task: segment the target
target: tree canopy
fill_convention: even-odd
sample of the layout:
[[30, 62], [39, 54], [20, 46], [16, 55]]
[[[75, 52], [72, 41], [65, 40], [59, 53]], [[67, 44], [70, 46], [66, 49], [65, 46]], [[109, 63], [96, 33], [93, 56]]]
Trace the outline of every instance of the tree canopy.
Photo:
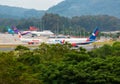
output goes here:
[[63, 45], [57, 44], [47, 45], [49, 44], [42, 44], [37, 48], [33, 50], [30, 50], [24, 46], [23, 47], [19, 46], [15, 49], [15, 51], [4, 52], [0, 51], [0, 83], [3, 84], [17, 84], [15, 83], [24, 84], [78, 84], [82, 83], [89, 84], [119, 84], [120, 82], [120, 42], [116, 42], [112, 45], [105, 45], [99, 48], [88, 51], [81, 47], [78, 49], [72, 49], [70, 45], [68, 44]]

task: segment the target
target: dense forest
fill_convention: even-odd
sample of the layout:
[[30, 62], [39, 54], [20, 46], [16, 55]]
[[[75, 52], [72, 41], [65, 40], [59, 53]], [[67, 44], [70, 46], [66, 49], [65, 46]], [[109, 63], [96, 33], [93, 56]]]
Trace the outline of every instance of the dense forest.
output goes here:
[[14, 51], [4, 52], [0, 51], [0, 84], [82, 84], [80, 83], [89, 84], [119, 84], [120, 82], [120, 42], [116, 42], [112, 45], [105, 45], [99, 48], [88, 51], [81, 47], [78, 49], [71, 49], [71, 45], [67, 44], [67, 43], [64, 45], [56, 44], [49, 45], [42, 43], [37, 49], [31, 50], [29, 48], [20, 45], [16, 47]]
[[100, 29], [100, 31], [111, 31], [120, 30], [120, 19], [117, 18], [112, 16], [105, 15], [89, 16], [82, 16], [78, 17], [78, 16], [70, 18], [65, 17], [61, 16], [60, 16], [57, 14], [50, 14], [46, 13], [42, 18], [36, 18], [20, 19], [7, 19], [1, 18], [0, 21], [0, 31], [2, 32], [6, 32], [7, 30], [6, 26], [11, 26], [13, 25], [17, 27], [18, 29], [23, 30], [29, 30], [27, 29], [31, 26], [34, 26], [39, 28], [39, 30], [50, 30], [55, 33], [60, 33], [69, 34], [67, 33], [75, 34], [79, 35], [80, 31], [87, 31], [91, 32], [95, 27], [99, 27]]

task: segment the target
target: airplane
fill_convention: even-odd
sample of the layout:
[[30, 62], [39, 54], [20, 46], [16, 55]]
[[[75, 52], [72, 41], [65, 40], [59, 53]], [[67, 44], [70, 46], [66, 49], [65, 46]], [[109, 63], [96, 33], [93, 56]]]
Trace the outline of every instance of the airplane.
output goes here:
[[42, 43], [42, 39], [36, 38], [23, 38], [20, 32], [18, 32], [19, 39], [23, 42], [25, 42], [29, 44], [37, 44]]
[[[18, 30], [15, 26], [12, 26], [12, 31], [13, 29], [14, 33], [18, 34], [19, 31], [21, 34], [21, 35], [25, 35], [30, 33], [30, 35], [31, 33], [33, 37], [36, 36], [47, 36], [54, 35], [54, 33], [48, 30], [40, 31], [29, 31], [33, 28], [31, 26], [30, 29], [27, 31], [22, 31], [22, 32]], [[8, 31], [10, 31], [9, 29]]]
[[96, 41], [96, 36], [97, 36], [99, 32], [98, 33], [98, 28], [96, 28], [93, 32], [89, 38], [77, 38], [62, 36], [50, 37], [46, 43], [51, 44], [57, 44], [57, 43], [61, 44], [65, 44], [66, 42], [69, 43], [74, 47], [78, 47], [80, 45], [84, 45], [92, 43]]
[[[22, 34], [21, 35], [31, 34], [33, 36], [31, 37], [38, 36], [49, 36], [54, 35], [54, 33], [48, 30], [43, 30], [45, 31], [18, 31]], [[16, 29], [15, 33], [17, 34], [18, 32]]]
[[37, 36], [47, 36], [54, 35], [54, 33], [49, 30], [38, 31], [36, 30], [40, 30], [34, 26], [30, 26], [29, 29], [29, 30], [34, 37], [34, 35]]
[[32, 35], [41, 36], [47, 36], [54, 35], [54, 33], [48, 30], [43, 30], [45, 31], [30, 31]]

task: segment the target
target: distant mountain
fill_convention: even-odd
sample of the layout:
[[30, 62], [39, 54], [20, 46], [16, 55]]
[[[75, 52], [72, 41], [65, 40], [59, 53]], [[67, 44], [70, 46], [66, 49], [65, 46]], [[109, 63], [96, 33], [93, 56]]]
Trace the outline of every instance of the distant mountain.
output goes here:
[[54, 6], [48, 9], [50, 10], [46, 11], [49, 13], [54, 13], [59, 14], [63, 16], [67, 16], [70, 17], [74, 16], [89, 15], [106, 15], [115, 16], [120, 18], [120, 10], [119, 12], [120, 8], [120, 0], [64, 0], [64, 1], [55, 6]]
[[42, 17], [46, 12], [49, 13], [53, 13], [58, 14], [62, 16], [69, 17], [77, 16], [86, 15], [106, 15], [118, 17], [120, 18], [120, 5], [119, 7], [120, 3], [120, 0], [65, 0], [60, 3], [50, 8], [46, 11], [40, 11], [33, 9], [28, 9], [16, 7], [13, 7], [0, 5], [0, 18], [24, 18], [35, 17], [39, 18], [37, 17]]
[[17, 7], [13, 7], [0, 5], [0, 18], [22, 18], [35, 17], [41, 17], [44, 13], [44, 11], [39, 11], [32, 9], [26, 9]]

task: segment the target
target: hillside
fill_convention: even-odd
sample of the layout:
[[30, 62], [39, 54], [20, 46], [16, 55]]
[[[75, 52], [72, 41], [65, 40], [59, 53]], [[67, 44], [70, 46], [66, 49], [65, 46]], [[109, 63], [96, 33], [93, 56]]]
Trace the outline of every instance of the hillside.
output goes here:
[[35, 17], [39, 18], [37, 17], [41, 17], [43, 16], [45, 12], [49, 13], [53, 13], [58, 14], [62, 16], [69, 17], [77, 16], [86, 15], [105, 15], [114, 16], [120, 18], [120, 10], [119, 12], [120, 8], [119, 6], [120, 4], [120, 0], [64, 0], [64, 1], [50, 8], [46, 11], [42, 11], [43, 10], [39, 11], [34, 9], [27, 9], [23, 8], [15, 7], [0, 5], [0, 18], [22, 18]]
[[74, 16], [89, 15], [108, 15], [113, 16], [120, 17], [120, 13], [119, 9], [120, 11], [120, 5], [119, 7], [120, 3], [120, 0], [66, 0], [57, 5], [50, 8], [47, 12], [52, 13], [54, 13], [59, 14], [63, 16], [67, 16], [71, 17]]
[[39, 11], [32, 9], [26, 9], [17, 7], [13, 7], [0, 5], [0, 18], [22, 18], [35, 17], [41, 17], [44, 13], [44, 11]]

